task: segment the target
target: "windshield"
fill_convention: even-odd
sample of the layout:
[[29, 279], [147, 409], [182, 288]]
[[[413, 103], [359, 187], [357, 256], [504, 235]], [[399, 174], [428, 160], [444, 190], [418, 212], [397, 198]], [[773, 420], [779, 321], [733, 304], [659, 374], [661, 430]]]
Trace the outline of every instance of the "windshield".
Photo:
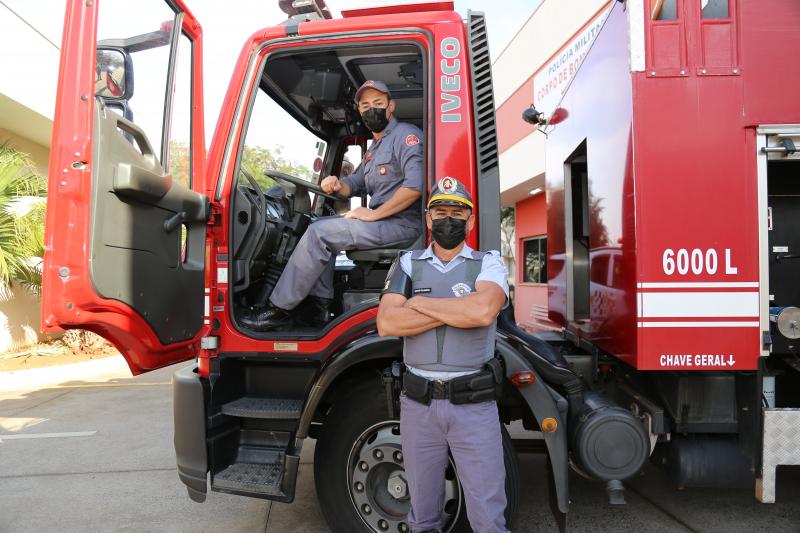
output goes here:
[[242, 167], [254, 177], [259, 184], [266, 189], [274, 184], [273, 180], [265, 175], [265, 169], [276, 170], [315, 183], [319, 183], [322, 163], [326, 148], [326, 143], [302, 125], [263, 91], [259, 90], [255, 100], [246, 135], [241, 160]]

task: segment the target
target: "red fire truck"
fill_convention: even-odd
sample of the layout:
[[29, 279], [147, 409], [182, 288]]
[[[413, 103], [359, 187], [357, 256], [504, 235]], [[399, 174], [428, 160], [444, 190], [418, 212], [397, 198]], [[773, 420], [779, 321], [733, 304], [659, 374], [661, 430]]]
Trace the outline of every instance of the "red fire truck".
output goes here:
[[[499, 174], [490, 63], [484, 17], [471, 12], [465, 20], [446, 2], [352, 10], [333, 20], [323, 0], [280, 1], [288, 20], [253, 34], [244, 42], [206, 158], [203, 122], [202, 30], [181, 0], [167, 0], [155, 26], [112, 17], [112, 36], [103, 27], [97, 1], [69, 0], [66, 16], [50, 167], [42, 320], [45, 329], [85, 328], [101, 334], [117, 346], [135, 374], [194, 358], [174, 376], [175, 446], [179, 475], [193, 501], [203, 501], [210, 490], [291, 503], [303, 441], [315, 437], [315, 478], [321, 509], [333, 531], [407, 531], [408, 502], [397, 418], [401, 341], [376, 335], [376, 302], [390, 264], [402, 248], [424, 247], [424, 241], [350, 253], [336, 265], [334, 319], [322, 329], [300, 326], [272, 333], [251, 332], [238, 321], [251, 305], [269, 294], [299, 238], [314, 219], [334, 212], [341, 198], [321, 191], [318, 177], [339, 173], [347, 151], [365, 149], [368, 136], [353, 104], [354, 91], [367, 79], [382, 79], [397, 100], [397, 116], [424, 130], [428, 187], [438, 176], [455, 176], [467, 185], [477, 203], [478, 228], [468, 243], [480, 249], [499, 248]], [[798, 457], [792, 445], [780, 456], [769, 432], [797, 428], [795, 371], [791, 233], [775, 245], [790, 249], [766, 254], [766, 212], [772, 208], [771, 229], [790, 217], [795, 130], [773, 124], [800, 122], [795, 102], [778, 85], [750, 97], [747, 72], [762, 79], [766, 11], [731, 2], [729, 18], [712, 23], [704, 42], [730, 40], [735, 64], [722, 73], [719, 54], [698, 67], [700, 23], [645, 20], [644, 0], [614, 3], [605, 27], [557, 113], [550, 117], [527, 116], [549, 130], [551, 317], [565, 326], [563, 334], [533, 335], [518, 328], [509, 309], [499, 317], [497, 352], [507, 375], [498, 399], [502, 421], [540, 432], [547, 453], [551, 506], [562, 531], [567, 525], [570, 468], [606, 483], [611, 498], [619, 502], [623, 481], [639, 471], [653, 451], [664, 451], [680, 483], [738, 482], [763, 475], [767, 500], [775, 466]], [[271, 100], [318, 140], [316, 171], [308, 180], [273, 168], [260, 169], [278, 185], [267, 189], [245, 162], [245, 138], [261, 117], [252, 110], [257, 99]], [[444, 512], [448, 532], [468, 528], [457, 471], [449, 467]], [[504, 433], [509, 520], [517, 507], [520, 477], [512, 440]], [[604, 199], [605, 241], [588, 239], [597, 222], [586, 213], [589, 195]], [[797, 11], [791, 0], [768, 0], [786, 28], [797, 27]], [[602, 279], [620, 290], [592, 292], [601, 258], [615, 269]], [[798, 78], [796, 67], [784, 64], [777, 78], [788, 92]], [[141, 110], [154, 86], [160, 93], [156, 117]], [[680, 36], [680, 54], [669, 54], [657, 36]], [[645, 52], [648, 73], [628, 68], [629, 35], [632, 62]], [[783, 276], [787, 292], [767, 291], [768, 276]], [[674, 315], [686, 293], [687, 307], [703, 318]], [[797, 42], [796, 32], [768, 29], [788, 43]], [[661, 131], [644, 141], [641, 122]], [[190, 140], [185, 146], [172, 142], [181, 127]], [[758, 105], [752, 119], [740, 112], [751, 100]], [[734, 316], [755, 297], [759, 305]], [[771, 190], [782, 199], [768, 206]]]
[[591, 355], [584, 373], [622, 404], [645, 416], [660, 459], [679, 486], [755, 486], [758, 499], [767, 503], [775, 500], [775, 466], [800, 463], [800, 360], [797, 349], [800, 336], [800, 234], [797, 223], [800, 206], [800, 101], [789, 95], [800, 87], [800, 66], [785, 64], [768, 52], [778, 42], [790, 47], [800, 45], [800, 3], [785, 0], [753, 1], [710, 0], [629, 2], [612, 6], [598, 35], [556, 109], [548, 116], [529, 108], [523, 116], [546, 133], [549, 318], [563, 327], [564, 336]]

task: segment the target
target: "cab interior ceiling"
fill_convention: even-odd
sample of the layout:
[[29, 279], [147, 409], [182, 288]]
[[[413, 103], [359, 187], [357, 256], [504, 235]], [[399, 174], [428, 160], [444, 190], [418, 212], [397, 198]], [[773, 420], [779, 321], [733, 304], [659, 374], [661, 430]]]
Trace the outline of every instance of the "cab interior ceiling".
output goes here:
[[326, 139], [347, 137], [356, 134], [365, 134], [365, 130], [356, 128], [359, 117], [354, 99], [356, 90], [367, 80], [378, 80], [386, 83], [396, 104], [395, 115], [400, 120], [413, 123], [422, 129], [423, 115], [423, 89], [424, 77], [422, 56], [418, 47], [414, 45], [395, 44], [391, 45], [315, 50], [299, 53], [295, 50], [285, 53], [278, 53], [268, 58], [262, 78], [261, 86], [274, 100], [312, 132]]

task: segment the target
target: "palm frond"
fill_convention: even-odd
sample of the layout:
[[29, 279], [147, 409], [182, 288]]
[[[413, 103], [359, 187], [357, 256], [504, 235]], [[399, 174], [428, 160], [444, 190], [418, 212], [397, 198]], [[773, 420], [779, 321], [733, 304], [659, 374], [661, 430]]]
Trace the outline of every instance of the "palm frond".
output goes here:
[[6, 141], [0, 144], [0, 299], [7, 299], [11, 294], [11, 285], [13, 280], [17, 280], [22, 286], [35, 293], [40, 292], [41, 282], [41, 258], [44, 252], [44, 227], [46, 182], [45, 178], [37, 173], [30, 157], [10, 146]]

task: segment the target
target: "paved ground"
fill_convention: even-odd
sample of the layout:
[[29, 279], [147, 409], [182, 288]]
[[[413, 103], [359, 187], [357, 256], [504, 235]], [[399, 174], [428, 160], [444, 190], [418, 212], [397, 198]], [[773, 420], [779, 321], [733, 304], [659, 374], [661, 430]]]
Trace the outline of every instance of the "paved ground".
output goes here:
[[[129, 531], [133, 532], [202, 531], [289, 533], [326, 532], [313, 487], [313, 441], [305, 446], [295, 503], [288, 506], [212, 492], [204, 505], [190, 502], [174, 471], [170, 377], [172, 368], [133, 378], [125, 377], [124, 371], [111, 371], [99, 376], [48, 386], [0, 392], [0, 532], [79, 531]], [[800, 470], [779, 472], [778, 504], [758, 505], [750, 490], [673, 490], [665, 484], [657, 470], [650, 470], [629, 484], [627, 506], [608, 507], [602, 486], [576, 477], [572, 480], [571, 530], [578, 532], [755, 532], [800, 532]], [[521, 460], [524, 496], [514, 532], [553, 531], [555, 525], [548, 508], [542, 455], [524, 455]]]

